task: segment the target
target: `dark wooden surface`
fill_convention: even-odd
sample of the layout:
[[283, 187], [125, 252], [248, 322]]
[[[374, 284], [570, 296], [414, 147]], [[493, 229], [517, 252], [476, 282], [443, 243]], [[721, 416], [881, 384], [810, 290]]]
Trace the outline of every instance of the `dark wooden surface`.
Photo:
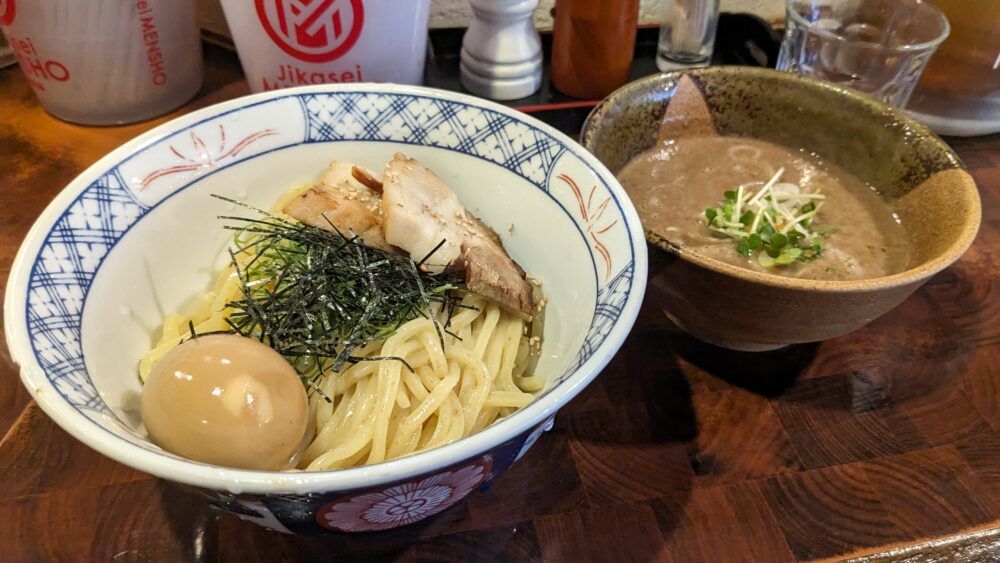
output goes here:
[[[891, 313], [858, 332], [831, 341], [763, 354], [739, 354], [709, 347], [679, 333], [662, 315], [657, 274], [664, 257], [652, 250], [650, 286], [641, 316], [623, 349], [600, 377], [558, 415], [555, 427], [485, 495], [478, 495], [427, 523], [390, 533], [342, 538], [299, 538], [277, 535], [206, 508], [201, 501], [168, 484], [108, 460], [70, 438], [32, 404], [3, 345], [0, 354], [0, 560], [121, 561], [415, 560], [682, 561], [778, 561], [856, 556], [871, 560], [1000, 560], [1000, 262], [1000, 136], [953, 142], [979, 183], [984, 203], [983, 230], [967, 255]], [[172, 116], [128, 127], [83, 128], [56, 121], [39, 108], [19, 70], [0, 70], [0, 291], [17, 248], [37, 213], [81, 170], [127, 139]], [[247, 92], [234, 56], [209, 48], [207, 83], [196, 99], [174, 115]]]

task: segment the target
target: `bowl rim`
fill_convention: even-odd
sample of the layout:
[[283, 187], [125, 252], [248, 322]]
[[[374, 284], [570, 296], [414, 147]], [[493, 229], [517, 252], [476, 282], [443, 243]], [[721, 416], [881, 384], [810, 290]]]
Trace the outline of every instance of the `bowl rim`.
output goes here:
[[[12, 359], [19, 369], [21, 381], [44, 412], [72, 436], [103, 455], [128, 466], [165, 479], [204, 488], [234, 493], [267, 494], [299, 494], [343, 492], [381, 486], [448, 468], [474, 458], [540, 424], [573, 398], [602, 371], [619, 349], [636, 321], [646, 286], [647, 251], [638, 214], [614, 175], [594, 156], [563, 133], [533, 117], [496, 102], [461, 93], [420, 86], [368, 83], [312, 85], [253, 94], [224, 101], [174, 118], [135, 137], [106, 154], [63, 187], [35, 220], [22, 242], [12, 264], [4, 301], [7, 343]], [[540, 130], [593, 169], [620, 203], [634, 257], [632, 285], [619, 316], [605, 339], [582, 365], [568, 368], [565, 379], [547, 393], [497, 424], [447, 445], [413, 455], [367, 466], [323, 471], [254, 471], [209, 465], [146, 449], [105, 428], [70, 404], [56, 389], [35, 359], [23, 319], [27, 304], [27, 286], [33, 261], [53, 223], [65, 209], [93, 180], [135, 152], [181, 129], [218, 115], [277, 98], [307, 94], [333, 94], [343, 92], [414, 95], [456, 102], [502, 114]]]
[[829, 294], [866, 293], [908, 286], [926, 279], [943, 270], [959, 259], [975, 240], [980, 226], [982, 211], [979, 192], [974, 180], [953, 150], [935, 133], [902, 110], [891, 107], [860, 92], [826, 81], [767, 68], [722, 65], [658, 73], [629, 83], [611, 93], [592, 109], [581, 128], [580, 142], [589, 152], [600, 115], [616, 105], [618, 98], [627, 98], [631, 93], [657, 83], [673, 82], [684, 76], [718, 75], [764, 77], [802, 84], [832, 96], [845, 96], [857, 104], [867, 106], [881, 113], [891, 114], [893, 119], [932, 141], [936, 149], [945, 153], [958, 165], [952, 169], [962, 172], [961, 190], [954, 194], [966, 200], [969, 210], [958, 234], [950, 245], [935, 256], [903, 271], [886, 276], [853, 280], [821, 280], [787, 277], [755, 271], [701, 255], [669, 241], [665, 237], [642, 227], [648, 242], [686, 261], [718, 273], [763, 286]]

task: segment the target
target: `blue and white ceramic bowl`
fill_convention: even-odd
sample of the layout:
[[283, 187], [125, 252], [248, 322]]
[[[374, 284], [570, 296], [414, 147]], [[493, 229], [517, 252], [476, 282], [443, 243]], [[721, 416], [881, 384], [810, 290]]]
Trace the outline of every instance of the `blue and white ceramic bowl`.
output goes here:
[[[23, 381], [41, 407], [65, 430], [99, 452], [129, 466], [201, 490], [214, 505], [277, 530], [304, 533], [321, 531], [358, 532], [395, 528], [441, 512], [498, 477], [532, 445], [559, 410], [598, 374], [619, 348], [637, 316], [646, 281], [646, 248], [637, 213], [611, 173], [584, 149], [554, 129], [511, 109], [473, 97], [428, 89], [384, 85], [318, 86], [256, 95], [213, 106], [167, 123], [111, 152], [67, 186], [38, 219], [23, 244], [13, 266], [5, 301], [7, 338]], [[378, 171], [397, 150], [418, 158], [454, 188], [467, 207], [500, 232], [511, 255], [542, 283], [548, 302], [540, 374], [550, 377], [550, 386], [533, 404], [473, 436], [438, 449], [373, 466], [334, 471], [281, 473], [228, 469], [189, 461], [165, 452], [147, 440], [138, 413], [137, 359], [149, 348], [164, 314], [184, 308], [185, 302], [209, 288], [214, 266], [221, 266], [228, 237], [216, 217], [233, 210], [208, 194], [221, 194], [265, 207], [291, 187], [313, 180], [331, 159], [351, 160]]]

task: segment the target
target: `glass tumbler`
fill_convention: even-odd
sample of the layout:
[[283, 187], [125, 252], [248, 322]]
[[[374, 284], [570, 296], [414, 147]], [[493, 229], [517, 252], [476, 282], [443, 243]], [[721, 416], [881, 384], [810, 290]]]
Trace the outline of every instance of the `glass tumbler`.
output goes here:
[[656, 63], [658, 68], [663, 72], [678, 69], [709, 65], [713, 51], [720, 8], [720, 0], [663, 0], [663, 19], [660, 27]]
[[907, 110], [939, 134], [969, 136], [1000, 132], [1000, 0], [934, 0], [936, 6], [947, 15], [953, 32], [939, 48], [923, 73], [907, 105]]
[[786, 29], [777, 63], [777, 69], [815, 77], [851, 87], [893, 106], [904, 107], [924, 68], [938, 46], [949, 34], [949, 22], [939, 10], [920, 0], [786, 0]]

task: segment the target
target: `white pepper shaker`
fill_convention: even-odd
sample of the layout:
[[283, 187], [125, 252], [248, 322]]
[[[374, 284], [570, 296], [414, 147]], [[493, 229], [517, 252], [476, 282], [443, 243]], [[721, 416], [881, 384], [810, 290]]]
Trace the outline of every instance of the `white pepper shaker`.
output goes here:
[[477, 95], [498, 100], [511, 100], [525, 97], [537, 91], [541, 87], [542, 73], [542, 55], [540, 37], [531, 19], [539, 0], [469, 0], [475, 16], [462, 41], [460, 75], [463, 86], [471, 92]]

